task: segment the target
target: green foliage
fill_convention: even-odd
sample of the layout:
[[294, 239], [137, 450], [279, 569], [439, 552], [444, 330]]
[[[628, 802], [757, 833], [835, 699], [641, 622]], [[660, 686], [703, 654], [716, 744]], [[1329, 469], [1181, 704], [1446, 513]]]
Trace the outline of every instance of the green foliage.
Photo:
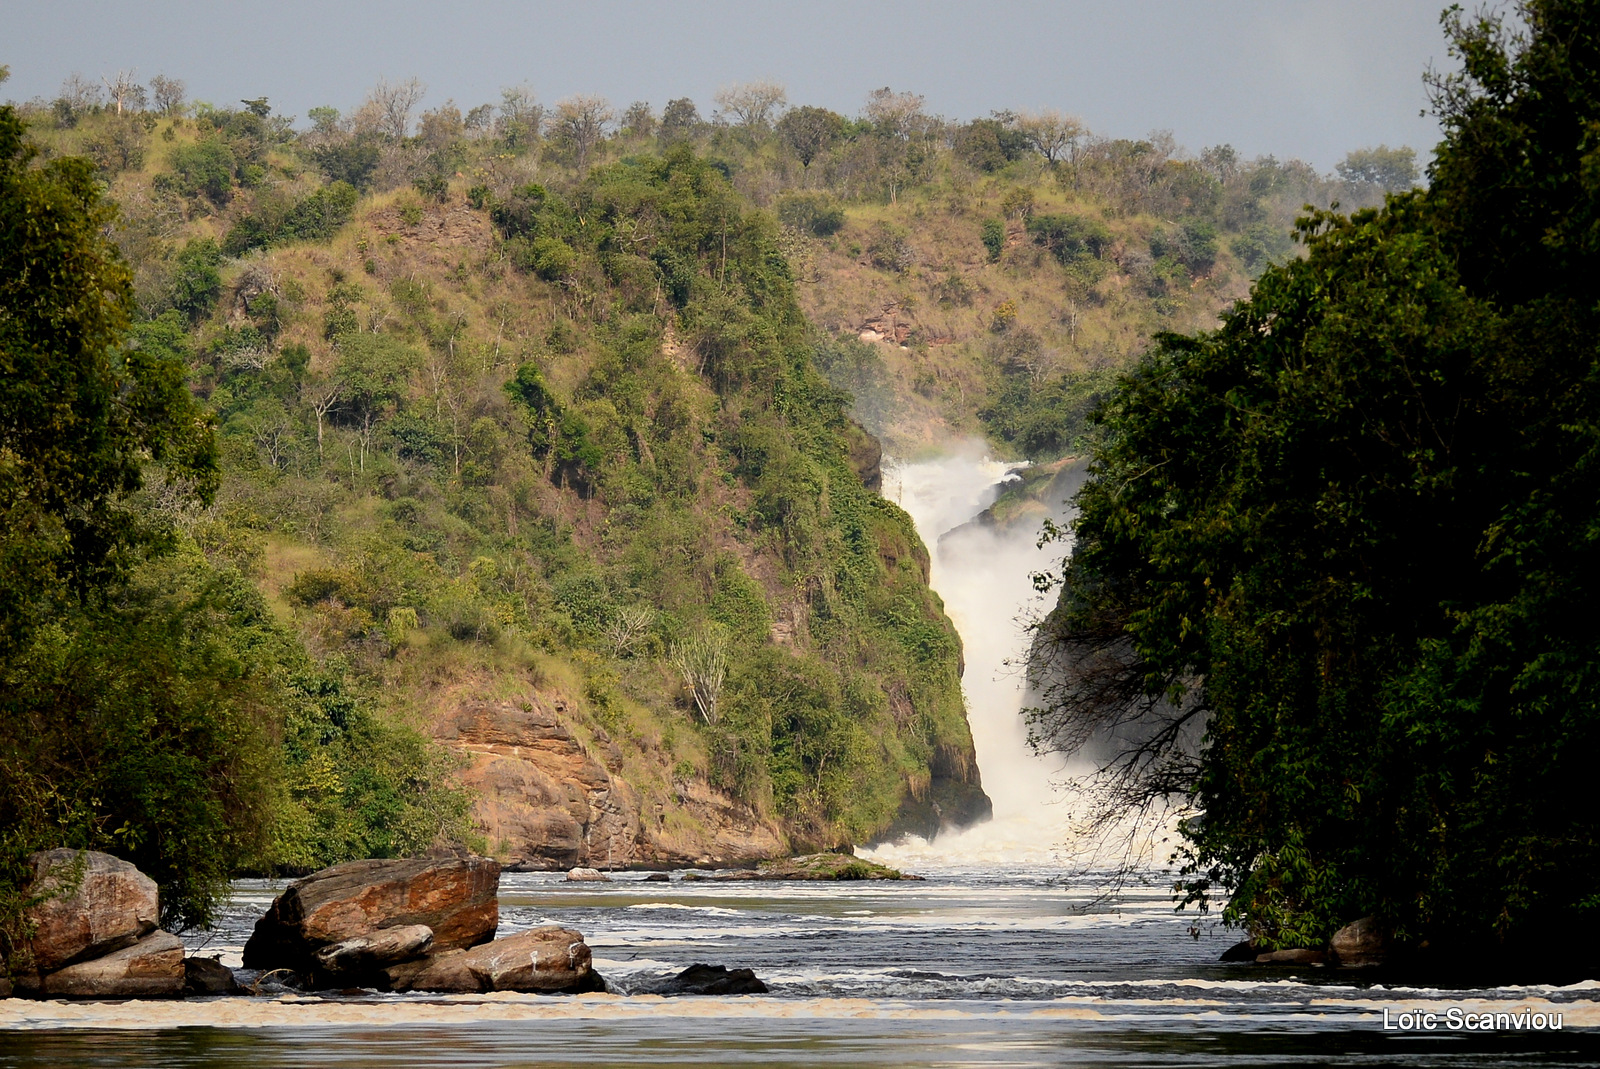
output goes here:
[[210, 238], [197, 238], [187, 241], [176, 257], [169, 279], [169, 300], [172, 308], [186, 316], [191, 323], [200, 321], [210, 314], [220, 296], [222, 284], [219, 268], [223, 251]]
[[1070, 215], [1044, 214], [1030, 217], [1025, 227], [1034, 242], [1048, 250], [1062, 263], [1068, 265], [1082, 259], [1099, 257], [1111, 242], [1111, 235], [1102, 223], [1082, 216]]
[[373, 139], [356, 138], [320, 146], [311, 152], [313, 158], [330, 183], [344, 183], [358, 191], [364, 191], [371, 187], [373, 173], [376, 169], [380, 159], [380, 147]]
[[1352, 151], [1336, 167], [1337, 172], [1346, 182], [1373, 184], [1390, 193], [1402, 192], [1412, 188], [1420, 175], [1414, 150], [1406, 147], [1391, 149], [1384, 145], [1378, 147]]
[[172, 171], [169, 184], [179, 192], [187, 196], [204, 197], [220, 207], [231, 197], [238, 161], [232, 149], [219, 138], [207, 138], [193, 144], [180, 146], [171, 153]]
[[1214, 265], [1219, 250], [1215, 225], [1201, 221], [1192, 221], [1159, 229], [1151, 237], [1150, 246], [1152, 255], [1158, 259], [1170, 258], [1193, 274], [1203, 274]]
[[58, 846], [106, 850], [131, 860], [162, 886], [163, 924], [172, 928], [207, 923], [232, 871], [267, 859], [275, 804], [274, 759], [267, 732], [266, 693], [246, 653], [229, 643], [229, 619], [260, 610], [256, 593], [233, 577], [206, 575], [181, 559], [146, 566], [120, 591], [119, 601], [60, 616], [17, 657], [6, 659], [0, 683], [0, 825], [8, 828], [3, 846], [13, 856]]
[[[178, 255], [172, 277], [172, 311], [131, 326], [129, 274], [107, 237], [115, 217], [99, 195], [88, 160], [66, 158], [38, 167], [11, 108], [0, 109], [0, 435], [0, 793], [0, 951], [10, 958], [21, 934], [27, 854], [60, 846], [105, 850], [129, 859], [159, 882], [166, 927], [206, 924], [233, 873], [318, 864], [351, 856], [410, 851], [463, 833], [465, 809], [438, 752], [418, 736], [375, 718], [368, 701], [310, 662], [303, 647], [277, 623], [254, 584], [231, 565], [212, 565], [173, 521], [212, 501], [220, 478], [211, 417], [185, 387], [195, 349], [186, 320], [205, 316], [218, 296], [220, 252], [212, 241], [191, 240]], [[308, 362], [302, 348], [253, 381], [230, 369], [221, 389], [260, 428]], [[196, 521], [191, 528], [221, 560], [258, 561], [248, 539], [218, 523]], [[228, 353], [263, 344], [254, 325], [225, 331], [206, 348]], [[252, 319], [276, 325], [278, 312], [257, 297], [246, 304]]]
[[335, 181], [295, 203], [287, 212], [268, 215], [254, 214], [245, 215], [230, 229], [223, 243], [223, 252], [230, 256], [239, 256], [250, 249], [299, 240], [308, 241], [324, 241], [332, 237], [349, 219], [354, 209], [358, 196], [354, 187], [342, 181]]
[[104, 235], [112, 219], [86, 161], [66, 158], [38, 167], [12, 109], [0, 109], [0, 344], [0, 531], [0, 658], [55, 604], [106, 581], [126, 555], [150, 537], [125, 497], [143, 485], [142, 468], [148, 460], [165, 466], [171, 480], [190, 480], [190, 497], [207, 500], [217, 484], [211, 429], [184, 388], [184, 368], [163, 354], [122, 345], [131, 303], [128, 271]]
[[993, 173], [1028, 154], [1031, 148], [1026, 134], [1013, 125], [998, 118], [975, 119], [956, 134], [956, 150], [959, 157], [970, 166], [987, 173]]
[[[1535, 0], [1520, 12], [1532, 35], [1518, 43], [1492, 18], [1450, 24], [1463, 73], [1440, 84], [1446, 130], [1428, 190], [1391, 198], [1384, 209], [1306, 219], [1307, 258], [1269, 269], [1215, 332], [1164, 338], [1107, 402], [1053, 636], [1067, 661], [1113, 665], [1111, 678], [1069, 673], [1037, 727], [1058, 740], [1126, 713], [1125, 696], [1143, 694], [1154, 747], [1123, 758], [1126, 797], [1189, 789], [1203, 816], [1188, 822], [1190, 899], [1229, 893], [1227, 915], [1274, 945], [1314, 946], [1352, 917], [1375, 913], [1413, 942], [1542, 952], [1552, 931], [1576, 933], [1561, 954], [1593, 953], [1600, 829], [1588, 800], [1591, 758], [1600, 742], [1600, 695], [1594, 687], [1596, 556], [1597, 298], [1589, 136], [1600, 116], [1600, 42], [1587, 4]], [[1203, 749], [1186, 752], [1184, 720], [1207, 723]]]
[[816, 158], [844, 136], [847, 121], [843, 117], [827, 109], [804, 105], [788, 110], [775, 124], [776, 134], [807, 170]]
[[797, 191], [786, 194], [777, 201], [776, 210], [779, 220], [789, 226], [817, 237], [826, 237], [835, 233], [843, 226], [845, 219], [844, 209], [827, 193]]
[[1003, 251], [1006, 237], [1005, 225], [1002, 219], [985, 219], [981, 226], [981, 239], [987, 252], [990, 262], [998, 262]]

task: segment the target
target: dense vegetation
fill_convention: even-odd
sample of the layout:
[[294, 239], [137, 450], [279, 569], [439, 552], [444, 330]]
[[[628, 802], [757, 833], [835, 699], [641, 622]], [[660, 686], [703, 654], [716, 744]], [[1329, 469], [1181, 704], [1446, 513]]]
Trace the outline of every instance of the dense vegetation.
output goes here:
[[1315, 946], [1352, 918], [1376, 913], [1407, 943], [1577, 956], [1594, 953], [1600, 840], [1589, 777], [1600, 742], [1595, 666], [1596, 502], [1597, 324], [1596, 129], [1600, 129], [1600, 27], [1592, 3], [1530, 0], [1519, 8], [1525, 37], [1497, 17], [1446, 18], [1463, 72], [1434, 83], [1446, 136], [1430, 169], [1430, 187], [1349, 216], [1314, 212], [1300, 227], [1306, 257], [1267, 270], [1215, 331], [1164, 335], [1106, 402], [1059, 608], [1047, 627], [1053, 688], [1036, 724], [1044, 744], [1071, 748], [1121, 737], [1109, 770], [1122, 802], [1190, 791], [1199, 814], [1187, 821], [1189, 898], [1229, 895], [1226, 915], [1269, 946]]

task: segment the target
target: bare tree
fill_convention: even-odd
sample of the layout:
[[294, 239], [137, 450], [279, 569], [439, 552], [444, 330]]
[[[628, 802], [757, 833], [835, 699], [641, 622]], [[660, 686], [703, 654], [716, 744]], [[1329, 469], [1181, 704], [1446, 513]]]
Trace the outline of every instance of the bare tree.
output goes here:
[[313, 378], [308, 376], [300, 385], [300, 397], [316, 415], [319, 463], [323, 460], [325, 420], [330, 413], [337, 408], [343, 396], [344, 386], [339, 379], [332, 377], [323, 377]]
[[351, 119], [358, 132], [369, 131], [383, 134], [397, 140], [405, 139], [409, 131], [412, 115], [425, 93], [426, 88], [415, 76], [395, 83], [380, 79]]
[[55, 105], [58, 111], [71, 122], [100, 105], [102, 98], [101, 87], [85, 78], [81, 74], [74, 72], [62, 82]]
[[617, 657], [628, 657], [655, 623], [657, 615], [654, 609], [646, 605], [636, 605], [623, 608], [615, 616], [604, 631]]
[[701, 717], [707, 724], [715, 725], [719, 718], [718, 700], [725, 680], [728, 663], [728, 640], [724, 634], [714, 631], [705, 631], [674, 644], [670, 656], [670, 662], [680, 675]]
[[186, 99], [186, 85], [184, 81], [159, 74], [150, 79], [150, 88], [155, 109], [163, 115], [175, 116], [181, 113]]
[[736, 125], [757, 129], [766, 129], [786, 103], [786, 89], [781, 84], [769, 81], [759, 80], [736, 84], [719, 89], [713, 98], [719, 109], [719, 115], [731, 115]]
[[921, 113], [925, 98], [920, 95], [908, 92], [896, 93], [887, 86], [870, 92], [863, 112], [879, 131], [892, 137], [903, 139], [909, 137], [915, 125], [914, 121]]
[[1087, 131], [1081, 122], [1073, 116], [1049, 109], [1034, 113], [1025, 113], [1018, 118], [1017, 126], [1028, 140], [1029, 144], [1052, 164], [1063, 158], [1075, 163], [1077, 147]]
[[575, 164], [580, 173], [586, 172], [594, 149], [605, 135], [607, 128], [614, 120], [614, 114], [605, 98], [589, 95], [576, 95], [558, 102], [554, 125], [554, 135], [573, 152]]
[[126, 110], [137, 111], [142, 109], [146, 100], [145, 88], [135, 80], [135, 70], [118, 70], [113, 76], [102, 75], [102, 82], [105, 86], [110, 100], [119, 116]]

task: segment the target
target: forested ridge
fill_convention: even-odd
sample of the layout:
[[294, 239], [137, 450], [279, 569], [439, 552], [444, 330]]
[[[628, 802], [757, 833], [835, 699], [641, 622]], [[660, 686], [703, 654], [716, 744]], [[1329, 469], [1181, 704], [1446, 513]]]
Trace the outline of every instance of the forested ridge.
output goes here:
[[[1067, 115], [1003, 113], [964, 123], [929, 115], [915, 94], [876, 90], [856, 118], [788, 102], [763, 82], [729, 88], [706, 117], [688, 99], [622, 110], [583, 96], [546, 106], [520, 87], [492, 105], [428, 107], [416, 82], [384, 83], [349, 113], [318, 107], [300, 124], [258, 97], [226, 107], [187, 101], [181, 81], [117, 76], [6, 109], [7, 426], [81, 427], [81, 441], [7, 438], [1, 797], [7, 915], [29, 850], [66, 843], [127, 855], [162, 883], [169, 924], [204, 923], [228, 874], [303, 870], [347, 857], [404, 855], [452, 840], [503, 853], [484, 820], [481, 754], [459, 738], [462, 711], [553, 712], [575, 747], [626, 788], [656, 857], [693, 859], [731, 825], [763, 828], [775, 847], [833, 844], [978, 817], [985, 809], [959, 695], [960, 642], [927, 585], [927, 555], [904, 513], [878, 495], [880, 437], [904, 455], [954, 434], [986, 436], [1002, 454], [1055, 460], [1088, 444], [1088, 413], [1155, 331], [1202, 327], [1270, 265], [1293, 256], [1289, 222], [1302, 203], [1373, 203], [1416, 179], [1410, 149], [1356, 151], [1329, 177], [1295, 160], [1243, 159], [1226, 145], [1188, 156], [1165, 134], [1137, 142], [1098, 137]], [[71, 259], [84, 292], [50, 297], [94, 322], [23, 312], [50, 256]], [[60, 218], [61, 249], [35, 227], [47, 202]]]

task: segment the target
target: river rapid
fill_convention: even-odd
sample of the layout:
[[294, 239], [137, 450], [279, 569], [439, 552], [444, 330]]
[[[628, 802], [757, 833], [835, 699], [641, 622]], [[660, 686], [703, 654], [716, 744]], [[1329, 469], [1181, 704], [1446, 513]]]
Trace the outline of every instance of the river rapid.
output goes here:
[[[980, 765], [996, 819], [965, 832], [860, 851], [927, 877], [921, 882], [817, 884], [643, 882], [643, 874], [619, 873], [607, 884], [571, 884], [559, 874], [506, 874], [501, 885], [502, 934], [554, 922], [583, 932], [613, 993], [572, 997], [345, 994], [118, 1003], [0, 1002], [0, 1069], [53, 1066], [347, 1066], [400, 1067], [714, 1065], [812, 1066], [1321, 1065], [1600, 1065], [1600, 979], [1561, 987], [1458, 989], [1429, 983], [1381, 984], [1329, 970], [1222, 965], [1217, 956], [1238, 936], [1173, 909], [1163, 827], [1150, 829], [1135, 879], [1115, 881], [1055, 784], [1075, 771], [1029, 754], [1018, 712], [1024, 700], [1013, 661], [1026, 640], [1018, 621], [1035, 609], [1028, 577], [1060, 551], [1035, 547], [1032, 533], [956, 529], [991, 502], [1008, 469], [969, 449], [930, 462], [889, 467], [885, 493], [908, 509], [933, 553], [933, 581], [965, 641], [967, 689]], [[695, 962], [752, 968], [772, 989], [767, 996], [666, 999], [627, 992]], [[218, 928], [187, 939], [231, 963], [279, 886], [241, 880]], [[1560, 1014], [1561, 1031], [1451, 1029], [1450, 1011]], [[1384, 1027], [1415, 1011], [1435, 1013], [1435, 1029]]]

